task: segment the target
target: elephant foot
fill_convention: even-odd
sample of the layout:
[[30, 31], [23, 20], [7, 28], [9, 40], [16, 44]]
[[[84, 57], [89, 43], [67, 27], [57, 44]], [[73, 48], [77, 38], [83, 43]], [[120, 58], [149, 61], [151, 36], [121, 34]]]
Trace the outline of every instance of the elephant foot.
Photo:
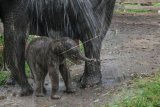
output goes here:
[[72, 87], [70, 88], [68, 88], [63, 92], [68, 93], [75, 93], [76, 91], [76, 89]]
[[51, 99], [56, 99], [54, 100], [58, 99], [57, 100], [61, 98], [59, 95], [51, 95]]
[[20, 93], [20, 96], [28, 96], [33, 94], [33, 90], [31, 86], [29, 85], [22, 87], [22, 89]]
[[38, 97], [44, 97], [46, 93], [46, 90], [44, 86], [42, 89], [37, 87], [35, 92], [35, 96]]
[[43, 93], [37, 93], [36, 91], [35, 96], [38, 97], [44, 97], [46, 95]]
[[16, 83], [16, 82], [15, 78], [11, 77], [8, 79], [7, 78], [6, 85], [15, 85]]
[[80, 79], [79, 83], [79, 87], [82, 88], [92, 87], [101, 83], [101, 76], [102, 78], [101, 74], [95, 74], [97, 75], [90, 74], [92, 75], [82, 75], [82, 77]]
[[46, 88], [44, 86], [43, 88], [43, 93], [46, 94], [47, 92]]

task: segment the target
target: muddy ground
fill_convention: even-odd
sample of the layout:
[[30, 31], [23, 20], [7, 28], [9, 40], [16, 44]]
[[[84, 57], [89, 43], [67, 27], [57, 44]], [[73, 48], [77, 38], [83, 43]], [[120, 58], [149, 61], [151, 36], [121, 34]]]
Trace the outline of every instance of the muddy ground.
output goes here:
[[[75, 94], [67, 94], [63, 93], [64, 87], [63, 81], [62, 83], [61, 81], [59, 93], [62, 97], [60, 100], [51, 100], [49, 96], [50, 92], [50, 85], [46, 85], [48, 92], [45, 98], [37, 98], [33, 96], [25, 97], [14, 96], [19, 90], [18, 86], [14, 87], [6, 86], [0, 88], [0, 96], [7, 96], [0, 99], [0, 107], [87, 107], [106, 104], [112, 96], [110, 93], [117, 87], [120, 87], [122, 82], [126, 80], [126, 79], [130, 79], [136, 74], [144, 75], [152, 73], [158, 71], [160, 67], [160, 16], [152, 14], [134, 15], [123, 15], [115, 14], [112, 23], [111, 27], [104, 40], [103, 43], [101, 55], [102, 63], [102, 73], [103, 77], [102, 81], [102, 85], [93, 87], [94, 88], [78, 89]], [[83, 64], [79, 65], [71, 66], [71, 72], [74, 78], [83, 73]]]

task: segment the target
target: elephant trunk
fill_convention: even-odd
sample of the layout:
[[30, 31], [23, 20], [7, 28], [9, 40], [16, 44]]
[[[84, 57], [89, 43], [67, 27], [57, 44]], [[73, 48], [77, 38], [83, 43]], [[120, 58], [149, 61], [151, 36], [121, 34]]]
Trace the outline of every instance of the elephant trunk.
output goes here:
[[91, 59], [84, 56], [80, 54], [79, 55], [79, 59], [85, 61], [90, 62], [94, 61], [93, 62], [97, 61], [95, 59]]

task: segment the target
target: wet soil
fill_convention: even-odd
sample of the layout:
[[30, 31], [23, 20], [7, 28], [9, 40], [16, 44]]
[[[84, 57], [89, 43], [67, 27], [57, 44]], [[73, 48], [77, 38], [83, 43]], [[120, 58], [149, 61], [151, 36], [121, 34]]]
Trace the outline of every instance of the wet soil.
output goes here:
[[[160, 15], [149, 14], [137, 15], [125, 15], [115, 14], [110, 29], [107, 34], [104, 40], [101, 53], [102, 67], [102, 74], [103, 76], [101, 85], [91, 88], [81, 89], [77, 89], [77, 92], [74, 94], [67, 94], [62, 92], [65, 90], [64, 85], [62, 81], [61, 82], [59, 90], [59, 94], [63, 97], [59, 100], [51, 100], [49, 96], [51, 87], [50, 88], [50, 84], [46, 79], [46, 87], [48, 92], [46, 96], [42, 98], [38, 98], [34, 96], [24, 97], [20, 97], [16, 95], [19, 90], [19, 86], [10, 87], [12, 86], [5, 86], [0, 88], [0, 107], [86, 107], [97, 106], [105, 104], [110, 100], [111, 94], [115, 88], [121, 86], [122, 82], [126, 80], [134, 78], [135, 74], [138, 75], [148, 75], [159, 70], [160, 66]], [[77, 79], [83, 72], [83, 64], [79, 65], [75, 65], [71, 67], [72, 77]], [[29, 81], [32, 83], [32, 80]]]

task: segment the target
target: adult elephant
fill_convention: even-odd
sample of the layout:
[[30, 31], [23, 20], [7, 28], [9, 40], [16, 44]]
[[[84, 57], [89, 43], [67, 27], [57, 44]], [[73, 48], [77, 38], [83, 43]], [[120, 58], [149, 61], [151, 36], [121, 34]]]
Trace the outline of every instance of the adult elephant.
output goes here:
[[12, 75], [17, 81], [22, 88], [21, 95], [28, 95], [32, 93], [32, 89], [27, 80], [25, 73], [25, 47], [26, 39], [29, 34], [33, 34], [43, 36], [49, 36], [56, 32], [59, 32], [59, 36], [69, 36], [75, 39], [80, 39], [83, 43], [86, 57], [91, 58], [96, 58], [98, 62], [94, 62], [90, 64], [86, 62], [85, 65], [85, 69], [83, 74], [80, 80], [81, 87], [86, 87], [87, 85], [91, 86], [101, 82], [101, 76], [102, 78], [100, 64], [99, 58], [100, 60], [100, 54], [101, 44], [111, 22], [113, 12], [114, 8], [115, 0], [0, 0], [0, 17], [4, 23], [5, 55], [5, 61], [11, 71]]

